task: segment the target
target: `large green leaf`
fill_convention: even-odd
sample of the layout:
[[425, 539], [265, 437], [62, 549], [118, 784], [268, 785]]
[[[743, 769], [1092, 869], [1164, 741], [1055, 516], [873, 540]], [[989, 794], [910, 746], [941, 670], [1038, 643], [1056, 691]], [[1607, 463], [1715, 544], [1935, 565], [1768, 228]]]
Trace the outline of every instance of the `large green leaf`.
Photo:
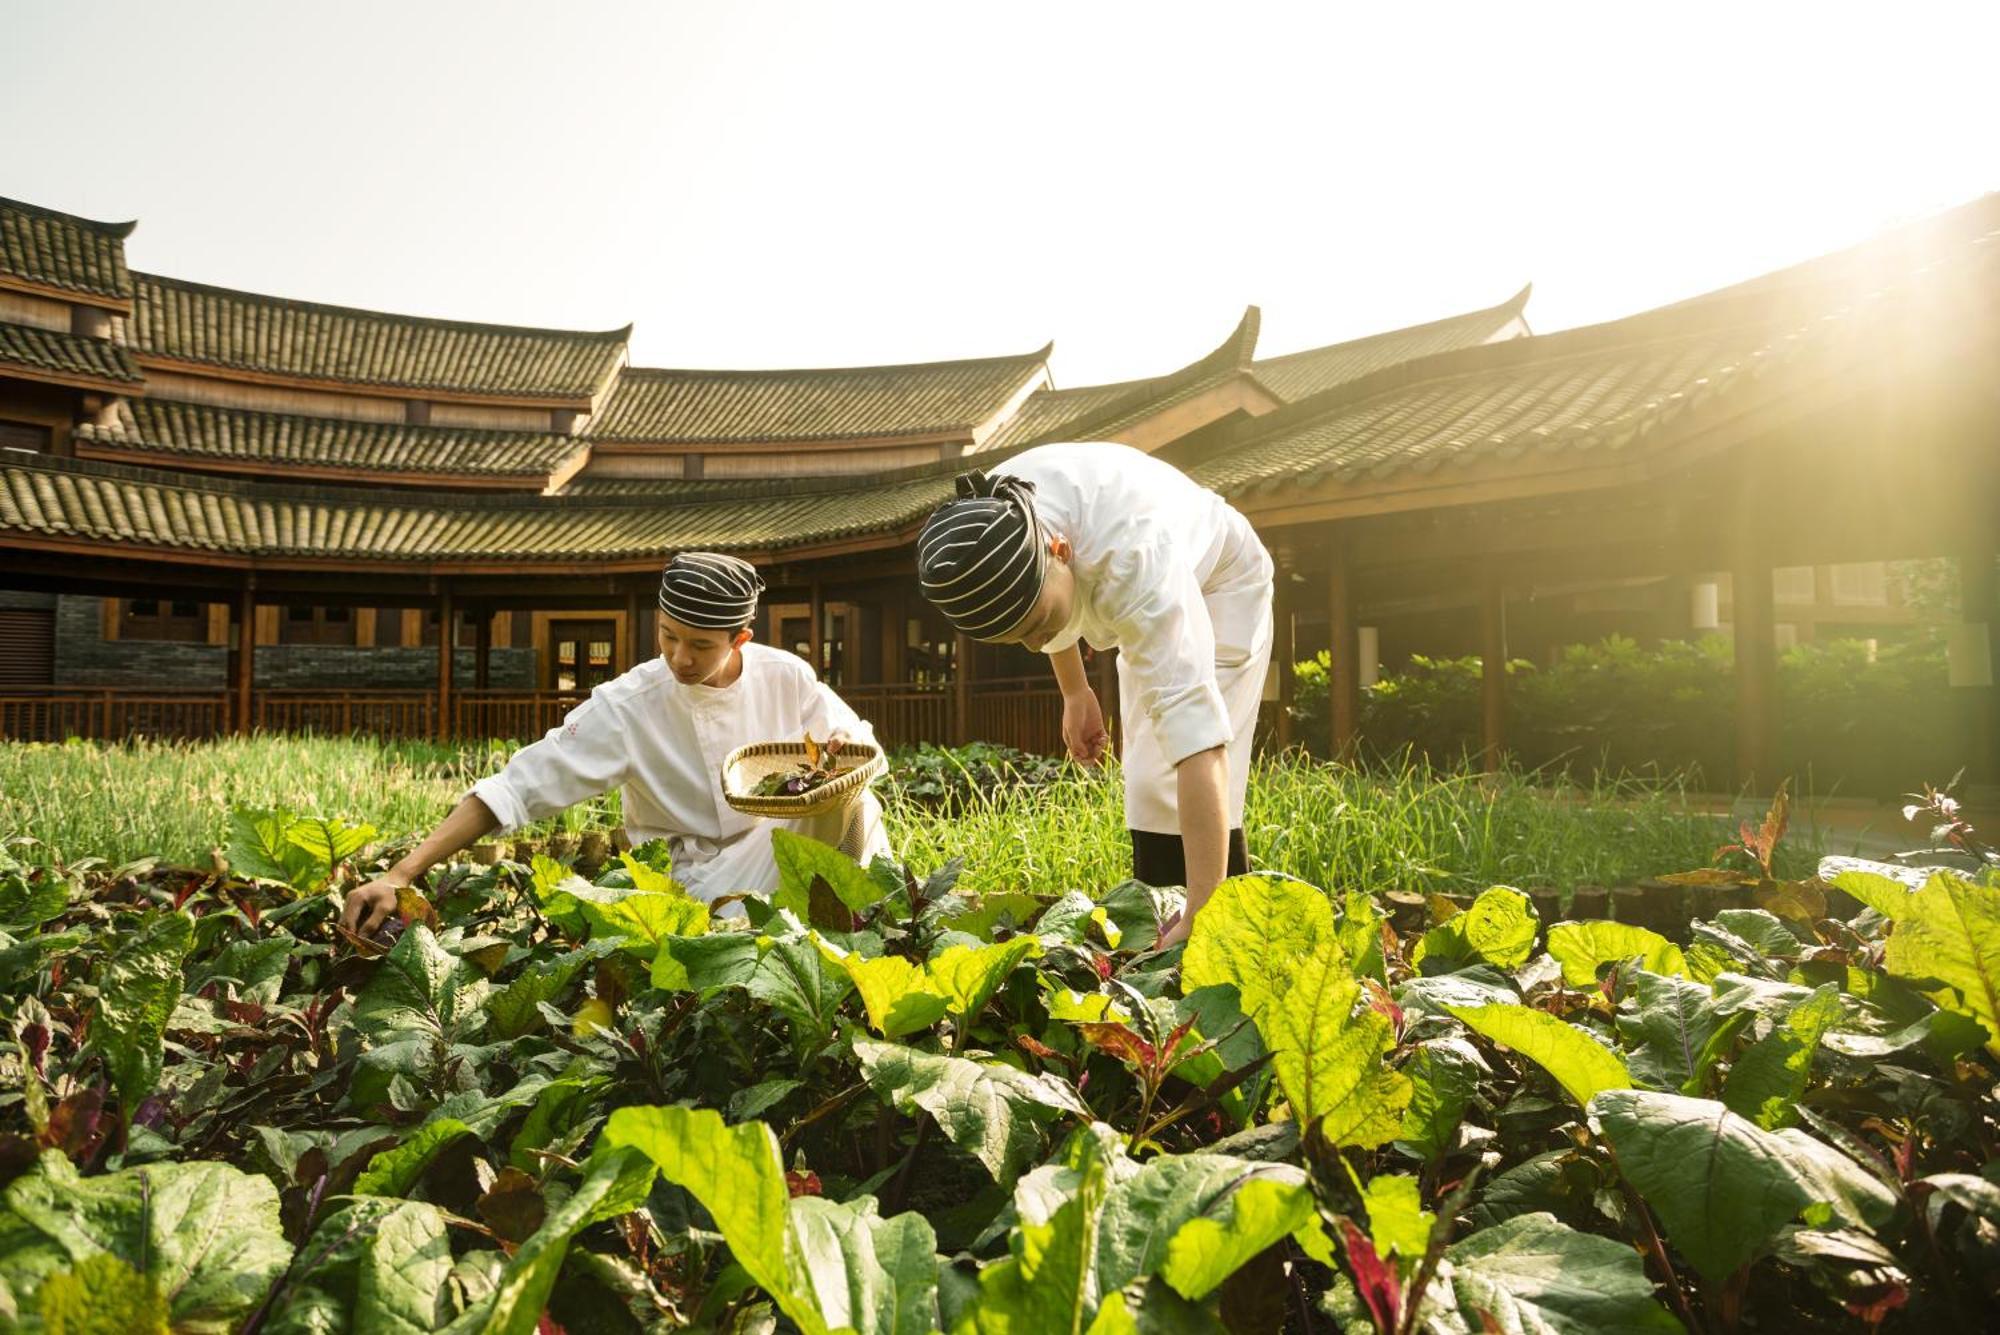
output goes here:
[[404, 932], [357, 995], [351, 1017], [357, 1030], [371, 1042], [384, 1042], [397, 1035], [418, 1035], [450, 1041], [475, 1031], [484, 1020], [483, 1004], [489, 988], [477, 970], [443, 948], [428, 928], [418, 923]]
[[1603, 1090], [1630, 1087], [1630, 1076], [1619, 1056], [1585, 1031], [1544, 1012], [1516, 1004], [1494, 1004], [1476, 1008], [1450, 1007], [1450, 1013], [1482, 1036], [1514, 1050], [1540, 1065], [1582, 1106]]
[[472, 1134], [474, 1128], [456, 1117], [436, 1117], [426, 1122], [401, 1143], [374, 1156], [354, 1184], [353, 1195], [395, 1197], [407, 1192], [436, 1157], [457, 1140]]
[[1838, 986], [1828, 982], [1794, 1007], [1772, 1032], [1743, 1051], [1733, 1064], [1723, 1090], [1723, 1100], [1730, 1109], [1768, 1130], [1796, 1121], [1796, 1104], [1805, 1092], [1814, 1055], [1824, 1034], [1843, 1014]]
[[1426, 1329], [1518, 1335], [1618, 1335], [1681, 1330], [1680, 1324], [1659, 1304], [1638, 1252], [1619, 1241], [1575, 1231], [1544, 1212], [1517, 1216], [1469, 1236], [1447, 1249], [1449, 1293], [1455, 1307], [1455, 1322], [1434, 1311], [1439, 1289], [1433, 1288]]
[[1637, 958], [1640, 968], [1659, 974], [1687, 977], [1688, 969], [1680, 948], [1659, 934], [1637, 926], [1606, 920], [1561, 922], [1548, 929], [1547, 953], [1562, 965], [1565, 984], [1574, 987], [1594, 987], [1598, 973], [1604, 964]]
[[90, 1045], [102, 1054], [127, 1119], [156, 1087], [162, 1072], [164, 1032], [182, 992], [182, 966], [193, 941], [193, 922], [179, 912], [149, 912], [136, 928], [116, 934], [94, 975], [99, 1000], [90, 1031]]
[[1482, 893], [1467, 910], [1456, 914], [1425, 934], [1411, 956], [1412, 965], [1421, 965], [1428, 959], [1434, 966], [1426, 972], [1438, 972], [1440, 963], [1446, 971], [1476, 960], [1505, 969], [1516, 969], [1528, 960], [1541, 924], [1527, 895], [1511, 887], [1495, 886]]
[[655, 957], [652, 972], [653, 986], [672, 991], [691, 990], [706, 996], [725, 988], [746, 986], [759, 961], [758, 937], [749, 931], [715, 931], [705, 936], [669, 938]]
[[309, 888], [324, 873], [316, 870], [313, 856], [287, 837], [295, 819], [289, 812], [271, 809], [238, 808], [231, 810], [224, 850], [231, 871], [238, 875], [282, 882], [301, 889]]
[[845, 972], [862, 998], [869, 1025], [880, 1035], [892, 1039], [930, 1027], [943, 1017], [952, 1001], [922, 966], [895, 955], [868, 959], [823, 942], [819, 949]]
[[702, 935], [708, 930], [709, 912], [706, 904], [686, 894], [637, 891], [608, 902], [583, 901], [578, 905], [594, 939], [621, 938], [625, 949], [643, 960], [654, 961], [663, 938]]
[[1292, 974], [1286, 991], [1268, 1001], [1257, 1022], [1272, 1053], [1275, 1076], [1301, 1127], [1316, 1127], [1331, 1145], [1373, 1147], [1396, 1138], [1412, 1093], [1410, 1080], [1383, 1062], [1395, 1039], [1389, 1020], [1371, 1008], [1354, 1010], [1361, 990], [1329, 934]]
[[[1306, 1218], [1313, 1212], [1302, 1171], [1290, 1165], [1259, 1163], [1224, 1154], [1161, 1155], [1110, 1187], [1100, 1216], [1097, 1265], [1099, 1294], [1105, 1294], [1166, 1270], [1167, 1281], [1185, 1297], [1203, 1298], [1251, 1256], [1300, 1227], [1299, 1220], [1279, 1226], [1296, 1208], [1287, 1193], [1307, 1195]], [[1248, 1188], [1261, 1184], [1279, 1192], [1276, 1198], [1240, 1199]]]
[[493, 992], [487, 1005], [489, 1027], [496, 1038], [512, 1040], [540, 1030], [546, 1023], [539, 1006], [557, 1002], [594, 957], [595, 951], [586, 949], [567, 952], [552, 959], [531, 963], [507, 985]]
[[261, 1328], [269, 1335], [332, 1335], [350, 1331], [360, 1335], [430, 1335], [448, 1315], [444, 1308], [453, 1261], [443, 1210], [423, 1202], [370, 1198], [353, 1201], [327, 1216], [301, 1251], [302, 1264], [294, 1268], [270, 1320]]
[[1339, 955], [1332, 903], [1324, 893], [1305, 882], [1252, 875], [1223, 880], [1196, 918], [1182, 960], [1182, 993], [1221, 983], [1236, 985], [1243, 1013], [1257, 1020], [1269, 1005], [1288, 994], [1299, 971], [1325, 946]]
[[1435, 1159], [1451, 1146], [1465, 1111], [1476, 1091], [1484, 1065], [1474, 1048], [1462, 1038], [1433, 1039], [1418, 1045], [1402, 1069], [1413, 1089], [1397, 1138], [1398, 1145], [1426, 1160]]
[[811, 937], [798, 935], [789, 938], [758, 941], [756, 963], [743, 983], [751, 995], [791, 1019], [801, 1033], [818, 1041], [832, 1033], [838, 1008], [852, 987], [845, 971], [829, 968]]
[[1107, 1335], [1110, 1331], [1135, 1329], [1116, 1297], [1099, 1308], [1096, 1275], [1099, 1218], [1108, 1190], [1108, 1170], [1101, 1155], [1086, 1149], [1075, 1191], [1045, 1223], [1022, 1222], [1009, 1236], [1010, 1255], [981, 1269], [978, 1296], [953, 1325], [953, 1335]]
[[947, 1010], [952, 1014], [968, 1018], [977, 1016], [1008, 976], [1022, 961], [1039, 952], [1039, 943], [1033, 935], [1021, 935], [1006, 942], [980, 947], [953, 945], [925, 965], [934, 987], [943, 992], [948, 1000]]
[[1632, 1048], [1626, 1059], [1631, 1075], [1648, 1086], [1695, 1094], [1719, 1055], [1716, 1035], [1729, 1021], [1716, 1009], [1710, 989], [1687, 979], [1653, 973], [1643, 969], [1636, 972], [1632, 1015], [1617, 1020], [1621, 1039]]
[[873, 1214], [873, 1203], [843, 1205], [808, 1197], [789, 1203], [777, 1140], [762, 1122], [727, 1126], [712, 1109], [629, 1107], [614, 1112], [603, 1134], [606, 1144], [636, 1149], [650, 1157], [665, 1177], [689, 1191], [714, 1218], [736, 1262], [807, 1335], [852, 1330], [871, 1335], [918, 1335], [935, 1327], [936, 1243], [928, 1222], [911, 1213], [884, 1220]]
[[306, 853], [314, 861], [316, 873], [323, 876], [341, 863], [360, 852], [378, 834], [374, 827], [366, 824], [351, 827], [339, 819], [309, 817], [293, 821], [285, 831], [285, 837], [290, 844]]
[[1419, 1261], [1426, 1253], [1435, 1219], [1432, 1213], [1423, 1209], [1419, 1183], [1415, 1177], [1401, 1174], [1375, 1176], [1367, 1183], [1362, 1195], [1372, 1244], [1379, 1256], [1399, 1255], [1407, 1261]]
[[450, 1335], [532, 1335], [536, 1332], [574, 1236], [592, 1224], [640, 1209], [655, 1178], [655, 1165], [640, 1148], [612, 1143], [594, 1153], [576, 1190], [548, 1213], [539, 1229], [509, 1259], [493, 1293], [448, 1328]]
[[1591, 1126], [1612, 1145], [1619, 1171], [1658, 1216], [1669, 1240], [1703, 1276], [1719, 1282], [1763, 1253], [1812, 1200], [1789, 1163], [1793, 1153], [1779, 1137], [1734, 1114], [1720, 1102], [1649, 1091], [1613, 1089], [1598, 1095], [1589, 1106]]
[[1940, 869], [1912, 894], [1895, 882], [1857, 872], [1842, 873], [1834, 883], [1889, 917], [1894, 925], [1885, 950], [1885, 966], [1891, 975], [1936, 985], [1930, 995], [1940, 1006], [1976, 1020], [1985, 1030], [1987, 1052], [2000, 1057], [2000, 889], [1978, 884], [1954, 873]]
[[870, 1087], [906, 1114], [919, 1109], [930, 1114], [950, 1141], [977, 1157], [1000, 1184], [1010, 1185], [1023, 1166], [1040, 1154], [1044, 1125], [1064, 1114], [1088, 1116], [1072, 1089], [1053, 1076], [1028, 1074], [1010, 1066], [924, 1052], [906, 1046], [857, 1038], [852, 1045]]
[[23, 933], [59, 916], [66, 908], [70, 893], [69, 882], [53, 871], [30, 869], [0, 849], [0, 927], [18, 933]]
[[811, 885], [815, 878], [825, 881], [846, 908], [859, 912], [884, 898], [885, 887], [851, 859], [833, 847], [786, 829], [772, 830], [772, 851], [779, 875], [779, 888], [770, 901], [775, 909], [790, 909], [803, 921], [810, 921]]
[[930, 1335], [938, 1326], [936, 1237], [928, 1220], [913, 1211], [885, 1219], [876, 1214], [874, 1200], [865, 1196], [860, 1204], [843, 1204], [810, 1195], [790, 1201], [787, 1224], [790, 1247], [806, 1273], [812, 1302], [828, 1328], [871, 1335]]
[[100, 1255], [113, 1256], [143, 1274], [168, 1305], [174, 1330], [192, 1335], [223, 1335], [241, 1322], [291, 1260], [280, 1224], [277, 1194], [269, 1180], [217, 1163], [156, 1164], [84, 1179], [53, 1150], [5, 1190], [6, 1214], [0, 1214], [0, 1310], [36, 1310], [35, 1290], [50, 1275]]

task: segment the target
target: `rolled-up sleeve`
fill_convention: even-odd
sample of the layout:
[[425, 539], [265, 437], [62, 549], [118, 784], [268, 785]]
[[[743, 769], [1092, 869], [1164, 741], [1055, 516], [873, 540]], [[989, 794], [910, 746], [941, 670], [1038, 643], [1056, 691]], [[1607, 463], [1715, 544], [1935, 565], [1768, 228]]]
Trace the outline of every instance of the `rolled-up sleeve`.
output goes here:
[[1166, 761], [1173, 764], [1231, 741], [1233, 735], [1227, 706], [1217, 683], [1213, 629], [1198, 580], [1166, 543], [1156, 543], [1132, 553], [1118, 565], [1114, 617], [1120, 631], [1119, 650], [1136, 688], [1138, 702], [1152, 724]]
[[470, 793], [487, 806], [506, 832], [553, 815], [576, 803], [601, 794], [625, 782], [628, 753], [614, 711], [593, 698], [577, 706], [543, 738], [517, 752], [501, 772], [474, 783]]

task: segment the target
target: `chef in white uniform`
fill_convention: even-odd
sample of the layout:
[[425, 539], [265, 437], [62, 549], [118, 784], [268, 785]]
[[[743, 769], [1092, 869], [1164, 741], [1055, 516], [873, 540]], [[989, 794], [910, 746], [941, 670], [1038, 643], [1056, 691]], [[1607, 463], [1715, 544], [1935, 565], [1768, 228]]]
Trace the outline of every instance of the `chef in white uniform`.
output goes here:
[[[617, 787], [621, 789], [626, 832], [634, 842], [669, 840], [675, 880], [705, 902], [738, 892], [769, 893], [779, 884], [771, 847], [771, 829], [785, 826], [832, 842], [843, 833], [820, 820], [788, 823], [739, 813], [725, 802], [719, 782], [724, 760], [738, 745], [803, 737], [874, 743], [873, 730], [795, 654], [753, 643], [749, 626], [764, 585], [752, 566], [736, 558], [712, 553], [682, 553], [665, 565], [659, 597], [658, 655], [598, 688], [542, 739], [518, 751], [499, 773], [479, 781], [438, 828], [388, 873], [347, 896], [342, 920], [352, 930], [371, 931], [396, 909], [396, 893], [439, 862], [497, 830], [513, 830]], [[864, 864], [889, 850], [876, 797], [864, 794], [849, 841]]]
[[1049, 656], [1063, 695], [1063, 736], [1072, 756], [1088, 764], [1100, 760], [1110, 740], [1078, 649], [1081, 640], [1100, 650], [1117, 647], [1124, 745], [1125, 811], [1138, 880], [1188, 888], [1188, 909], [1162, 935], [1164, 945], [1184, 939], [1192, 918], [1224, 875], [1248, 871], [1242, 826], [1253, 734], [1272, 646], [1273, 562], [1246, 518], [1176, 468], [1133, 448], [1105, 442], [1043, 445], [958, 480], [959, 496], [933, 513], [918, 541], [918, 568], [925, 594], [957, 628], [977, 640], [1020, 643]]

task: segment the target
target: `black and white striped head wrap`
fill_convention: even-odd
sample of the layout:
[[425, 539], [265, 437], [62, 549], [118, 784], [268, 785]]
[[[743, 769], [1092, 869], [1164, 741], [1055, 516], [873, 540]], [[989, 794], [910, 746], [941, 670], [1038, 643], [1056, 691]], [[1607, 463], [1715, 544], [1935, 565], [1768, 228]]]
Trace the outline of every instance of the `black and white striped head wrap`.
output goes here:
[[957, 497], [936, 509], [927, 522], [916, 545], [918, 573], [925, 597], [960, 631], [978, 640], [1000, 640], [1017, 628], [1031, 611], [1041, 592], [1048, 556], [1031, 500], [1033, 482], [1005, 475], [991, 476], [975, 469], [956, 478]]
[[663, 571], [658, 599], [659, 609], [668, 616], [695, 628], [732, 631], [746, 627], [755, 615], [758, 598], [766, 586], [750, 564], [733, 556], [704, 552], [686, 552], [669, 559]]

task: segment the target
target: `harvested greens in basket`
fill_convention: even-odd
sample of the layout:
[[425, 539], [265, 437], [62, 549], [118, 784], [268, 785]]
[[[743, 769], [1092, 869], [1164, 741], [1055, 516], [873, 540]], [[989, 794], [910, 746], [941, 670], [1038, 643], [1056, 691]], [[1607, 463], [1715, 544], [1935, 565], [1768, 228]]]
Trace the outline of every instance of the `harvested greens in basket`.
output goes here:
[[845, 772], [835, 765], [833, 742], [822, 746], [808, 734], [803, 737], [807, 758], [790, 771], [776, 771], [763, 777], [751, 788], [751, 795], [761, 797], [801, 796], [811, 792]]

